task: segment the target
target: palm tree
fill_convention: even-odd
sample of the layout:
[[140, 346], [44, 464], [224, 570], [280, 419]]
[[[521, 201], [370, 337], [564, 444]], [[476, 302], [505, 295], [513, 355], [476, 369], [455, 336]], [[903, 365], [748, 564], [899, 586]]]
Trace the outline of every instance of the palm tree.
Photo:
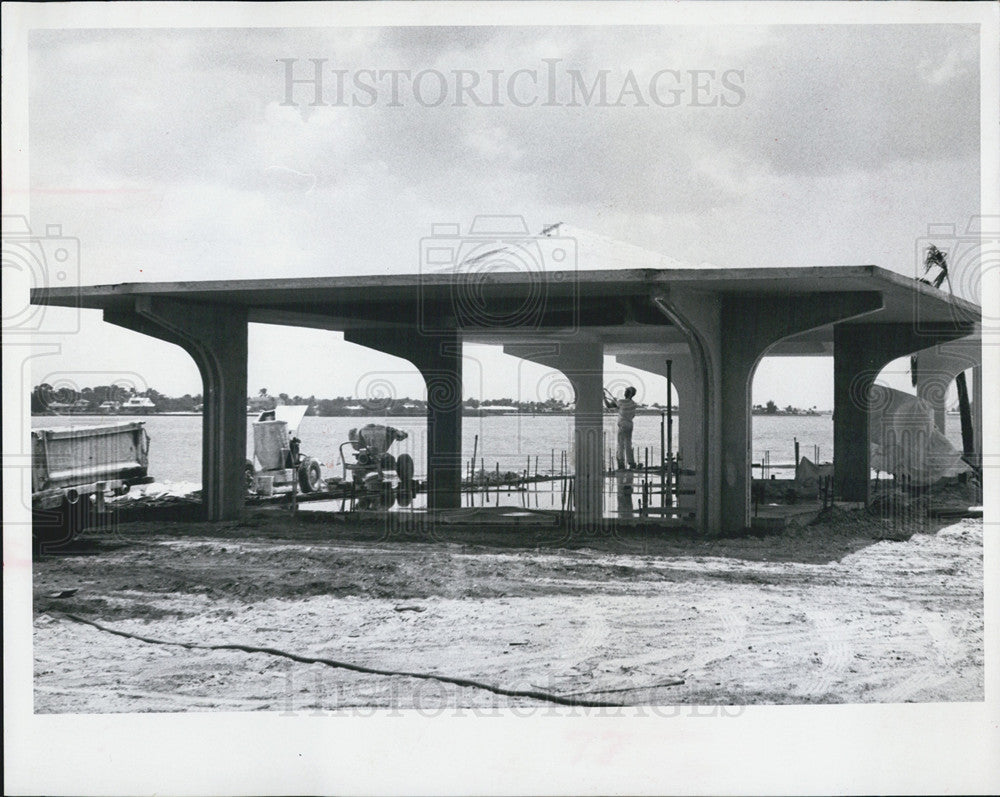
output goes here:
[[931, 285], [936, 288], [940, 288], [942, 283], [947, 280], [949, 289], [949, 293], [951, 293], [951, 285], [945, 253], [932, 244], [928, 246], [924, 264], [924, 274], [925, 278], [931, 268], [936, 267], [940, 270], [932, 283], [923, 278], [921, 281]]

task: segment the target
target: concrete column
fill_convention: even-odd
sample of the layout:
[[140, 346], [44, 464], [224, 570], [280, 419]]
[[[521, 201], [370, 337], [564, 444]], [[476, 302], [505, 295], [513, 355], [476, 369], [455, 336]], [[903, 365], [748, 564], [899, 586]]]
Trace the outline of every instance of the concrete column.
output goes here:
[[573, 364], [562, 369], [573, 385], [575, 393], [574, 434], [574, 462], [575, 470], [574, 493], [574, 513], [578, 528], [597, 529], [601, 527], [603, 515], [603, 454], [604, 450], [603, 365], [600, 345], [584, 356], [575, 355]]
[[768, 349], [784, 338], [841, 320], [882, 309], [881, 294], [870, 292], [827, 294], [818, 293], [785, 298], [761, 297], [728, 297], [723, 300], [721, 334], [723, 363], [722, 376], [722, 415], [723, 465], [722, 507], [723, 531], [733, 531], [746, 527], [750, 521], [752, 382], [757, 365]]
[[750, 500], [751, 389], [754, 370], [767, 349], [782, 339], [845, 318], [881, 309], [881, 295], [871, 292], [828, 294], [818, 293], [795, 297], [719, 297], [691, 291], [670, 291], [654, 296], [654, 302], [687, 335], [692, 351], [692, 366], [704, 410], [698, 460], [702, 464], [698, 500], [699, 528], [709, 534], [739, 530], [749, 524]]
[[[674, 358], [672, 375], [678, 396], [678, 418], [674, 423], [679, 423], [678, 434], [678, 445], [681, 456], [680, 468], [685, 471], [700, 472], [704, 465], [699, 459], [698, 433], [703, 423], [704, 408], [699, 401], [700, 395], [697, 390], [692, 358], [689, 356]], [[696, 510], [696, 495], [680, 494], [677, 498], [677, 507], [691, 511]], [[679, 489], [689, 490], [695, 477], [683, 474], [678, 476]]]
[[574, 434], [574, 521], [579, 528], [596, 529], [601, 527], [603, 519], [603, 454], [604, 450], [603, 367], [603, 347], [596, 338], [579, 339], [576, 335], [571, 342], [505, 345], [504, 352], [561, 371], [570, 382], [575, 393]]
[[419, 370], [426, 384], [428, 411], [428, 436], [426, 469], [428, 486], [428, 506], [432, 509], [448, 509], [461, 507], [462, 379], [462, 349], [461, 338], [457, 330], [436, 332], [432, 335], [413, 329], [392, 328], [376, 330], [346, 330], [346, 340], [408, 360]]
[[932, 344], [968, 336], [972, 330], [970, 326], [956, 324], [924, 325], [919, 329], [910, 323], [859, 323], [834, 325], [834, 476], [835, 490], [844, 501], [868, 502], [870, 495], [870, 443], [868, 409], [875, 398], [871, 389], [881, 370], [893, 360], [927, 348]]
[[[948, 389], [959, 373], [981, 364], [981, 341], [978, 336], [973, 338], [965, 338], [917, 352], [917, 379], [916, 388], [917, 396], [926, 402], [933, 408], [935, 425], [940, 432], [944, 433], [946, 420], [946, 400]], [[973, 422], [977, 428], [981, 425], [978, 420]]]
[[718, 295], [694, 290], [672, 290], [653, 295], [653, 302], [660, 310], [688, 339], [690, 372], [686, 374], [682, 365], [678, 383], [686, 386], [679, 396], [681, 403], [681, 444], [685, 449], [686, 468], [693, 462], [697, 474], [693, 479], [695, 491], [694, 506], [698, 531], [705, 534], [717, 534], [721, 528], [721, 405], [720, 393], [722, 356], [720, 335], [721, 319], [721, 301]]
[[239, 518], [242, 512], [245, 495], [244, 468], [246, 456], [247, 340], [247, 315], [245, 309], [229, 306], [215, 306], [147, 296], [136, 299], [134, 309], [129, 312], [104, 311], [105, 321], [179, 345], [187, 351], [196, 362], [203, 380], [202, 501], [206, 519], [213, 521]]

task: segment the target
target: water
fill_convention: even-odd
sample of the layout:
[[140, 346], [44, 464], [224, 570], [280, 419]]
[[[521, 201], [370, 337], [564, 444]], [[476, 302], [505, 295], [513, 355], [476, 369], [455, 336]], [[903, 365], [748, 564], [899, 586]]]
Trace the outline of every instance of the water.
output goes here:
[[[561, 451], [566, 451], [572, 469], [573, 416], [569, 415], [508, 416], [467, 417], [463, 419], [463, 460], [467, 463], [476, 446], [476, 469], [483, 463], [488, 470], [523, 472], [527, 467], [534, 474], [537, 465], [538, 473], [560, 472]], [[130, 420], [144, 420], [150, 437], [150, 473], [159, 482], [201, 482], [201, 416], [153, 415], [110, 418], [106, 416], [33, 416], [32, 428], [98, 424]], [[343, 476], [339, 445], [347, 440], [349, 429], [371, 422], [384, 423], [408, 432], [409, 438], [392, 446], [393, 454], [409, 453], [415, 461], [418, 477], [422, 477], [426, 451], [425, 419], [418, 417], [371, 418], [311, 416], [304, 418], [298, 434], [302, 452], [321, 461], [324, 477]], [[811, 416], [753, 416], [752, 462], [760, 462], [766, 451], [770, 451], [770, 461], [776, 465], [794, 462], [793, 437], [800, 441], [800, 455], [813, 458], [813, 445], [819, 445], [821, 461], [831, 461], [833, 450], [833, 427], [831, 415]], [[660, 416], [640, 415], [635, 418], [633, 444], [639, 449], [639, 463], [644, 457], [643, 448], [650, 447], [650, 464], [658, 464], [660, 456]], [[613, 452], [616, 444], [615, 415], [607, 415], [605, 421], [606, 451]], [[947, 417], [946, 435], [956, 447], [961, 448], [961, 435], [957, 416]], [[247, 417], [248, 458], [252, 457], [252, 416]], [[678, 451], [679, 418], [674, 417], [673, 450]], [[771, 469], [780, 478], [792, 474], [780, 469]]]

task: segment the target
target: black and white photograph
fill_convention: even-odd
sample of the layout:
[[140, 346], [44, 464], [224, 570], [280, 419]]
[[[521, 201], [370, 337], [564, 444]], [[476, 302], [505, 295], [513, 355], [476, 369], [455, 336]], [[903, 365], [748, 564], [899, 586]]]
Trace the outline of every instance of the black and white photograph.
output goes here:
[[3, 347], [5, 790], [12, 794], [995, 793], [1000, 787], [996, 612], [998, 373], [1000, 337], [1000, 14], [995, 3], [686, 2], [68, 3], [3, 5]]

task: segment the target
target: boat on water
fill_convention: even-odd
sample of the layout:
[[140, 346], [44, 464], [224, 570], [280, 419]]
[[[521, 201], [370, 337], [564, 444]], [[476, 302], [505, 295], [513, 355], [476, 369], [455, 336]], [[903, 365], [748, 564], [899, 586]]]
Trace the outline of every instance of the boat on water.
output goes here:
[[146, 396], [133, 396], [122, 402], [118, 411], [123, 414], [145, 414], [156, 411], [156, 405]]

